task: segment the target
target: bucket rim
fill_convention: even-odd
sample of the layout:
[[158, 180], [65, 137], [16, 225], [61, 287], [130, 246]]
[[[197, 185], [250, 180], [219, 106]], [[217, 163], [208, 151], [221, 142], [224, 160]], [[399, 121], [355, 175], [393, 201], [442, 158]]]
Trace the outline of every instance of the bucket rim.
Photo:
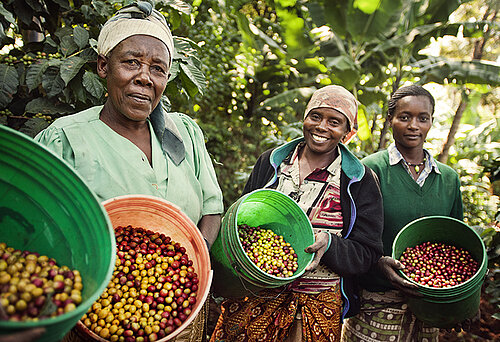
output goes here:
[[425, 295], [436, 296], [455, 296], [457, 290], [460, 293], [465, 292], [475, 287], [476, 284], [482, 283], [484, 276], [486, 273], [488, 259], [484, 243], [478, 233], [463, 221], [452, 217], [439, 215], [432, 215], [430, 216], [425, 216], [414, 220], [405, 225], [397, 234], [393, 241], [391, 253], [393, 258], [396, 259], [394, 253], [396, 247], [396, 243], [403, 232], [406, 229], [410, 226], [418, 222], [439, 219], [447, 221], [454, 221], [470, 230], [480, 243], [482, 247], [482, 261], [474, 275], [464, 282], [456, 285], [440, 288], [420, 284], [415, 281], [406, 275], [402, 270], [398, 270], [399, 274], [405, 279], [418, 286], [418, 291]]

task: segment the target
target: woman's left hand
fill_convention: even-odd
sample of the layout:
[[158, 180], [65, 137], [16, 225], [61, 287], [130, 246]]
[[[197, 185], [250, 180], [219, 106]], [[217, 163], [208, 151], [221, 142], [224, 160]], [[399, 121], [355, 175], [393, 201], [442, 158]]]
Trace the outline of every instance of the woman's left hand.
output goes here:
[[320, 232], [322, 233], [315, 234], [315, 242], [311, 245], [305, 248], [305, 252], [310, 253], [316, 253], [311, 263], [306, 267], [305, 271], [307, 272], [313, 270], [318, 266], [320, 261], [322, 257], [326, 251], [330, 237], [328, 233]]

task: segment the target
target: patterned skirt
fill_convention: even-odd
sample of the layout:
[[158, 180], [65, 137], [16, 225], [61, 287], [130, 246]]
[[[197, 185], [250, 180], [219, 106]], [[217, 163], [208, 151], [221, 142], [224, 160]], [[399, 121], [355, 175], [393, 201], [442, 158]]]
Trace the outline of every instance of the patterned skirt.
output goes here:
[[418, 320], [408, 308], [404, 297], [399, 291], [393, 290], [394, 291], [376, 292], [363, 291], [362, 295], [361, 310], [359, 314], [346, 320], [343, 325], [342, 336], [342, 342], [378, 342], [382, 341], [397, 342], [437, 342], [439, 337], [439, 329], [425, 325], [422, 321]]
[[222, 303], [222, 311], [210, 341], [215, 342], [260, 342], [285, 341], [289, 334], [295, 320], [302, 319], [302, 341], [323, 342], [340, 341], [341, 326], [340, 322], [342, 303], [339, 284], [330, 289], [316, 294], [310, 294], [288, 291], [281, 293], [276, 290], [267, 290], [260, 292], [259, 296], [240, 299], [229, 299]]

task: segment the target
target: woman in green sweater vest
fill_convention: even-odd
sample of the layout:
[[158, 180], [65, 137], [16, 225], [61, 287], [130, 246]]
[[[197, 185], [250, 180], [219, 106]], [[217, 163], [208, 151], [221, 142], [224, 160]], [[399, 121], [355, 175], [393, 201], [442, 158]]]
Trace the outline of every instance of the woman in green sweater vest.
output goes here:
[[405, 295], [416, 295], [415, 287], [395, 272], [402, 267], [398, 260], [391, 259], [391, 246], [398, 232], [408, 223], [420, 217], [434, 215], [448, 216], [463, 220], [463, 212], [459, 178], [456, 172], [450, 167], [435, 160], [423, 146], [428, 132], [432, 124], [435, 100], [428, 91], [419, 86], [411, 85], [397, 90], [392, 96], [389, 102], [388, 118], [393, 134], [394, 141], [387, 150], [378, 152], [365, 158], [361, 161], [376, 173], [380, 181], [384, 207], [384, 229], [383, 233], [384, 255], [368, 274], [362, 277], [361, 282], [363, 286], [361, 312], [343, 325], [342, 341], [438, 341], [439, 329], [427, 326], [416, 318], [408, 309], [405, 300]]

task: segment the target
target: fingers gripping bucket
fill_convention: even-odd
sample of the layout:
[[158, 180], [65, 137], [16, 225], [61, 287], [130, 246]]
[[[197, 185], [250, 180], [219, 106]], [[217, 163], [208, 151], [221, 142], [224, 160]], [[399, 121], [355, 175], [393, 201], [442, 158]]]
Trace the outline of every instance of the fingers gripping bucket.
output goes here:
[[468, 251], [480, 266], [476, 273], [469, 279], [463, 283], [448, 288], [436, 288], [419, 284], [401, 272], [402, 276], [409, 281], [418, 286], [417, 291], [423, 294], [421, 298], [414, 297], [408, 298], [408, 305], [417, 318], [432, 326], [442, 328], [451, 328], [456, 324], [474, 316], [479, 308], [481, 289], [487, 270], [487, 258], [485, 246], [478, 234], [463, 222], [453, 218], [441, 216], [429, 216], [411, 222], [402, 229], [394, 240], [392, 248], [392, 257], [398, 260], [407, 247], [413, 247], [427, 241], [443, 243], [463, 248]]
[[[221, 230], [211, 250], [214, 267], [214, 289], [215, 293], [225, 297], [238, 297], [254, 294], [259, 291], [268, 288], [276, 288], [290, 283], [302, 275], [315, 255], [304, 252], [305, 248], [314, 242], [314, 234], [309, 220], [304, 212], [291, 198], [276, 190], [264, 189], [259, 189], [242, 197], [229, 208], [222, 220]], [[265, 229], [271, 229], [275, 234], [282, 235], [287, 242], [294, 248], [298, 258], [298, 268], [294, 275], [287, 278], [277, 277], [267, 273], [258, 268], [246, 254], [239, 240], [238, 227], [241, 223], [254, 227], [260, 226]]]
[[104, 209], [95, 196], [84, 182], [70, 166], [50, 151], [27, 136], [4, 126], [0, 126], [0, 240], [13, 248], [39, 253], [56, 259], [58, 265], [65, 265], [80, 272], [83, 284], [82, 301], [74, 310], [55, 317], [33, 321], [0, 321], [0, 336], [38, 327], [45, 327], [46, 333], [36, 341], [58, 341], [72, 328], [104, 290], [112, 275], [115, 262], [116, 248], [113, 229]]

